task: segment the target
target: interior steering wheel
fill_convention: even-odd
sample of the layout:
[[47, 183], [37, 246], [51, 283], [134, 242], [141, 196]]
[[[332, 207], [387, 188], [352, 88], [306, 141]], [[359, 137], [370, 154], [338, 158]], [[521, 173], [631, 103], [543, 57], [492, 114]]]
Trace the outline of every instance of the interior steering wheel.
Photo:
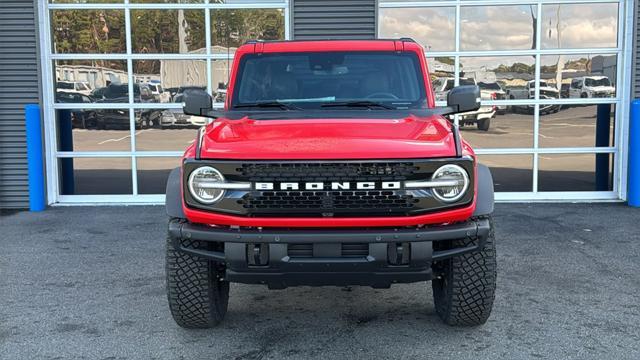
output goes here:
[[367, 99], [379, 97], [385, 98], [389, 98], [397, 100], [399, 99], [399, 97], [392, 93], [386, 92], [375, 92], [377, 93], [368, 94], [370, 95], [366, 96]]

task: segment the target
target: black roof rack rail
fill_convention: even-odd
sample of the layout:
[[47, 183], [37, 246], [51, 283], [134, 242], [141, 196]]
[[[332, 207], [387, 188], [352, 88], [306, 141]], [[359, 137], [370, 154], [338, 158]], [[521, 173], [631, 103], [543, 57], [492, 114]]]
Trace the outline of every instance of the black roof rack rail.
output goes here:
[[413, 39], [409, 37], [403, 37], [398, 40], [405, 42], [410, 42], [415, 43], [417, 42]]

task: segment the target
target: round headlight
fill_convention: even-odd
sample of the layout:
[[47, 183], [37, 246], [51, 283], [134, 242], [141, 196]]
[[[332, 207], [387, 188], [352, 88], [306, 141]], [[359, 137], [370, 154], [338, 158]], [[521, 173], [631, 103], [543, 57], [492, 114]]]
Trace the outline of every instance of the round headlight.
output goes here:
[[216, 183], [224, 182], [224, 177], [219, 171], [212, 167], [207, 166], [203, 166], [192, 171], [188, 180], [188, 185], [190, 193], [198, 202], [206, 204], [211, 204], [221, 199], [224, 194], [224, 190], [215, 188]]
[[466, 171], [460, 166], [451, 164], [447, 164], [437, 169], [432, 177], [432, 181], [437, 182], [441, 182], [446, 185], [433, 187], [433, 192], [435, 197], [444, 202], [453, 202], [458, 200], [463, 197], [469, 185], [469, 177]]

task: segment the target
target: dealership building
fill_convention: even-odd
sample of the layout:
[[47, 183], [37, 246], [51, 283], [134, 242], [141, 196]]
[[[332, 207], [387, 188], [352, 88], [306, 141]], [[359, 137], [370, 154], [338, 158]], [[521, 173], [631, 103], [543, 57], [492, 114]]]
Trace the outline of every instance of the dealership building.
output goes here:
[[182, 153], [205, 120], [182, 115], [179, 94], [186, 88], [206, 88], [220, 107], [225, 98], [228, 78], [235, 49], [248, 40], [289, 40], [411, 38], [424, 46], [436, 94], [444, 94], [452, 84], [479, 84], [483, 90], [483, 106], [492, 109], [488, 131], [458, 119], [463, 137], [475, 148], [480, 160], [492, 169], [498, 201], [626, 201], [628, 185], [629, 113], [631, 100], [640, 94], [640, 82], [636, 77], [638, 7], [633, 0], [487, 0], [443, 0], [421, 1], [376, 0], [172, 0], [3, 0], [0, 7], [0, 208], [25, 208], [29, 206], [24, 106], [30, 103], [41, 104], [43, 125], [42, 134], [47, 203], [57, 204], [163, 203], [166, 178], [170, 170], [178, 166]]

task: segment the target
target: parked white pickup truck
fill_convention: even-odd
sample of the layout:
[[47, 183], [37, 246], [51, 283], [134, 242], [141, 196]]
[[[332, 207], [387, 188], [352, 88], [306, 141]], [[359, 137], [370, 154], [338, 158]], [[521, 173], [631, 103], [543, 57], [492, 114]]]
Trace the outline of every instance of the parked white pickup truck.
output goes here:
[[615, 97], [615, 87], [613, 87], [608, 77], [604, 76], [585, 76], [578, 78], [572, 79], [569, 91], [569, 96], [572, 98], [604, 98]]
[[[497, 109], [495, 106], [483, 106], [478, 109], [479, 110], [458, 114], [458, 117], [460, 126], [475, 124], [479, 130], [488, 131], [491, 119], [495, 116]], [[448, 92], [454, 87], [454, 78], [438, 78], [432, 81], [432, 86], [434, 90], [436, 98], [436, 101], [446, 101]], [[459, 85], [477, 85], [475, 79], [471, 78], [459, 78]], [[493, 91], [485, 90], [481, 89], [481, 100], [494, 100], [492, 96]]]
[[[528, 99], [535, 99], [535, 80], [529, 80], [524, 88], [515, 88], [507, 89], [507, 97], [509, 100]], [[560, 99], [560, 93], [557, 88], [550, 86], [546, 81], [542, 80], [539, 82], [540, 86], [540, 99], [543, 100]], [[510, 109], [514, 112], [523, 112], [533, 114], [534, 109], [534, 105], [513, 105]], [[540, 114], [554, 113], [558, 112], [562, 105], [540, 105]]]

